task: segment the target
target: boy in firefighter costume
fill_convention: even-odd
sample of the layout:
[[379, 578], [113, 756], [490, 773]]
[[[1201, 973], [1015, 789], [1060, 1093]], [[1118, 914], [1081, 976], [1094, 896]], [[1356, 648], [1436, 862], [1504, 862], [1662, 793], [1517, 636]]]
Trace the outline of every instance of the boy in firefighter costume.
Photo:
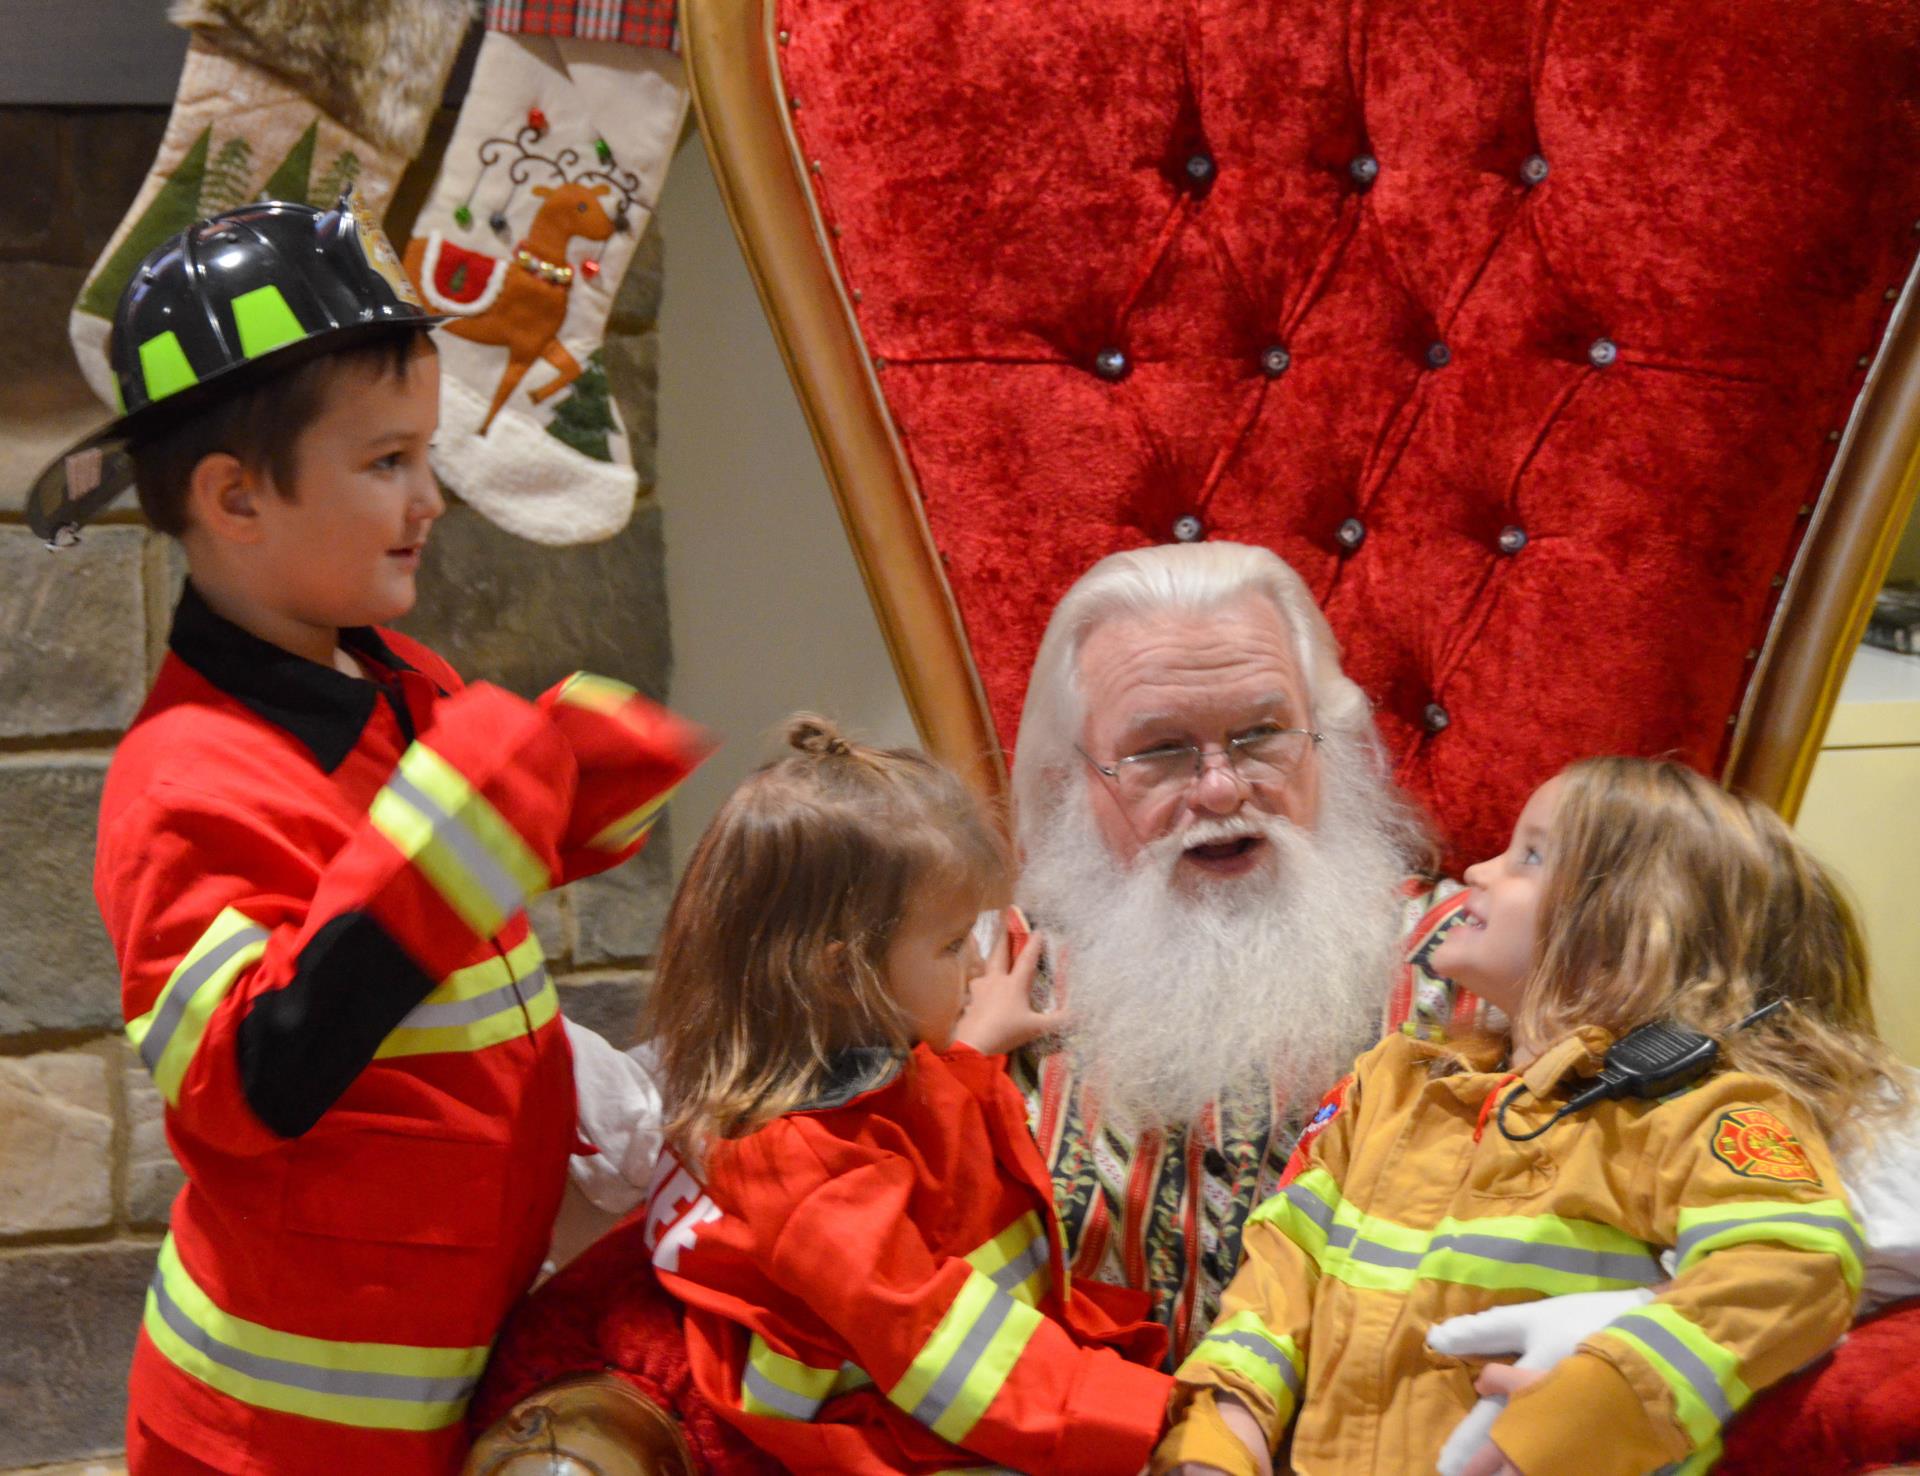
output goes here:
[[532, 894], [631, 857], [668, 792], [698, 759], [692, 732], [618, 683], [579, 674], [533, 703], [459, 676], [422, 645], [375, 626], [410, 609], [422, 546], [443, 505], [426, 460], [439, 400], [430, 326], [376, 228], [345, 199], [332, 211], [264, 202], [199, 223], [150, 254], [120, 300], [110, 350], [126, 414], [43, 475], [30, 500], [34, 526], [56, 545], [133, 480], [152, 524], [181, 540], [189, 573], [154, 690], [115, 755], [101, 805], [95, 890], [122, 969], [126, 1032], [164, 1097], [168, 1140], [187, 1173], [149, 1291], [130, 1378], [129, 1466], [136, 1473], [450, 1473], [463, 1455], [463, 1410], [501, 1319], [542, 1263], [575, 1135], [571, 1054], [524, 902]]
[[[647, 1214], [647, 1236], [662, 1283], [684, 1303], [688, 1356], [699, 1391], [758, 1447], [794, 1472], [917, 1473], [1014, 1469], [1066, 1475], [1138, 1471], [1160, 1430], [1169, 1379], [1155, 1368], [1165, 1343], [1142, 1295], [1069, 1281], [1046, 1173], [1003, 1061], [973, 1048], [1006, 1049], [1014, 1039], [954, 1041], [971, 982], [983, 971], [971, 937], [976, 916], [1007, 884], [1004, 849], [959, 780], [918, 753], [851, 745], [815, 719], [798, 719], [788, 733], [795, 752], [746, 781], [702, 837], [667, 921], [648, 1025], [661, 1053], [670, 1143]], [[986, 986], [1022, 999], [1037, 950]], [[1030, 1030], [1050, 1023], [1017, 1007], [1004, 1012]]]
[[[1504, 1010], [1511, 1032], [1448, 1044], [1393, 1036], [1367, 1054], [1313, 1132], [1302, 1173], [1251, 1217], [1244, 1260], [1210, 1332], [1176, 1373], [1175, 1426], [1157, 1453], [1154, 1471], [1263, 1473], [1291, 1424], [1293, 1469], [1325, 1474], [1430, 1469], [1477, 1392], [1473, 1368], [1426, 1346], [1434, 1323], [1496, 1305], [1573, 1292], [1643, 1288], [1627, 1309], [1551, 1370], [1484, 1369], [1480, 1391], [1514, 1395], [1482, 1448], [1442, 1467], [1483, 1476], [1639, 1476], [1656, 1469], [1704, 1471], [1719, 1454], [1721, 1429], [1752, 1395], [1828, 1349], [1846, 1330], [1860, 1289], [1862, 1240], [1822, 1135], [1904, 1104], [1894, 1059], [1873, 1036], [1860, 936], [1830, 881], [1775, 815], [1675, 764], [1609, 758], [1575, 765], [1532, 796], [1503, 856], [1469, 869], [1465, 918], [1435, 953], [1433, 966]], [[1649, 1100], [1580, 1100], [1613, 1040], [1651, 1020], [1672, 1020], [1718, 1041], [1723, 1069]]]

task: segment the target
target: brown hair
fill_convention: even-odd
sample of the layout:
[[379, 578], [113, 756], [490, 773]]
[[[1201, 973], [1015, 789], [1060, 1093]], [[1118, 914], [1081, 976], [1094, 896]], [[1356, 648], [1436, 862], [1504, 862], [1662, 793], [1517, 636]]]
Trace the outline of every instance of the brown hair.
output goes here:
[[793, 752], [757, 771], [732, 794], [699, 841], [669, 911], [643, 1029], [661, 1051], [668, 1136], [682, 1156], [697, 1162], [706, 1141], [742, 1135], [820, 1094], [840, 1052], [856, 1047], [908, 1048], [913, 1041], [883, 978], [886, 952], [911, 903], [931, 884], [970, 890], [982, 908], [1002, 902], [1010, 886], [1010, 864], [1002, 835], [958, 777], [917, 751], [852, 744], [822, 718], [801, 713], [788, 721], [785, 737]]
[[279, 496], [292, 501], [298, 472], [299, 443], [305, 431], [322, 415], [334, 386], [351, 373], [393, 375], [404, 383], [414, 357], [433, 341], [424, 328], [396, 328], [393, 332], [305, 360], [227, 396], [129, 447], [140, 508], [154, 530], [179, 538], [185, 530], [188, 495], [194, 468], [208, 455], [231, 453], [251, 473], [264, 474]]
[[[1908, 1099], [1903, 1073], [1889, 1048], [1875, 1036], [1865, 946], [1851, 910], [1836, 883], [1775, 813], [1754, 799], [1733, 794], [1679, 763], [1601, 757], [1567, 768], [1551, 828], [1534, 967], [1515, 1022], [1516, 1034], [1535, 1043], [1548, 1043], [1580, 1026], [1601, 1026], [1616, 1035], [1653, 1019], [1671, 1019], [1718, 1039], [1726, 1065], [1773, 1081], [1795, 1097], [1830, 1138], [1857, 1119], [1883, 1116]], [[1747, 1030], [1733, 1029], [1742, 1018], [1776, 1000], [1785, 1006]]]

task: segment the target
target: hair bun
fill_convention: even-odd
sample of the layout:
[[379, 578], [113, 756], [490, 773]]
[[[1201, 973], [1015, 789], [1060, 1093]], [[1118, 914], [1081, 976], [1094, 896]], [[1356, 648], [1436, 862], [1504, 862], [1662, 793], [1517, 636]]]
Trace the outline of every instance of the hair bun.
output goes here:
[[797, 751], [824, 756], [845, 756], [852, 752], [851, 746], [841, 734], [836, 726], [826, 719], [813, 714], [799, 714], [789, 720], [785, 735], [787, 744]]

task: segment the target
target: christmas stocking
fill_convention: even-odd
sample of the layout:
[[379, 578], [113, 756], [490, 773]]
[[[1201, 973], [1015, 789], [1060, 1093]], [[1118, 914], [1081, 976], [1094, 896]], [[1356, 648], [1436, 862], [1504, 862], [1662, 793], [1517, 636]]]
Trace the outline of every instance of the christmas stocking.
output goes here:
[[455, 131], [405, 254], [406, 266], [432, 310], [458, 315], [439, 331], [443, 397], [433, 465], [446, 485], [502, 528], [539, 543], [570, 544], [607, 538], [627, 524], [638, 487], [624, 426], [610, 397], [602, 342], [614, 298], [652, 212], [685, 116], [688, 95], [679, 58], [654, 47], [566, 36], [512, 34], [497, 30], [486, 34]]
[[466, 0], [175, 0], [170, 19], [193, 32], [188, 55], [160, 151], [127, 216], [97, 262], [70, 316], [70, 333], [80, 365], [94, 391], [111, 405], [116, 397], [104, 350], [119, 294], [145, 254], [198, 219], [263, 197], [330, 206], [347, 183], [355, 183], [370, 210], [380, 216], [403, 167], [418, 149], [472, 15]]

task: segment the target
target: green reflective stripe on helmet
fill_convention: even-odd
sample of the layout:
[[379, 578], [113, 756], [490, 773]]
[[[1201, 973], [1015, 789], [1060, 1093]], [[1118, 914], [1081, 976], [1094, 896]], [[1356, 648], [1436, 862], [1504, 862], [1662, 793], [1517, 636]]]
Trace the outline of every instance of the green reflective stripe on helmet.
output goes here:
[[528, 894], [549, 885], [546, 869], [508, 822], [453, 766], [422, 742], [414, 742], [370, 809], [370, 819], [421, 872], [475, 933], [490, 936], [521, 906]]
[[240, 974], [263, 955], [269, 933], [233, 908], [224, 909], [189, 950], [146, 1013], [127, 1023], [126, 1034], [168, 1105], [178, 1107], [183, 1080], [213, 1014]]
[[1245, 1309], [1217, 1322], [1183, 1363], [1177, 1377], [1189, 1377], [1188, 1370], [1200, 1364], [1237, 1373], [1266, 1394], [1274, 1402], [1281, 1425], [1291, 1419], [1304, 1383], [1304, 1359], [1294, 1339], [1273, 1333], [1254, 1310]]
[[148, 1291], [143, 1327], [158, 1351], [188, 1375], [245, 1404], [363, 1428], [433, 1431], [458, 1423], [487, 1358], [488, 1347], [423, 1347], [381, 1343], [334, 1341], [283, 1332], [224, 1312], [188, 1275], [170, 1235], [162, 1244], [157, 1270]]
[[251, 359], [309, 336], [276, 286], [267, 284], [236, 296], [230, 305], [244, 356]]
[[1250, 1221], [1272, 1223], [1310, 1259], [1316, 1271], [1359, 1289], [1405, 1296], [1421, 1281], [1441, 1281], [1497, 1291], [1530, 1291], [1543, 1295], [1655, 1285], [1664, 1278], [1652, 1247], [1624, 1232], [1604, 1224], [1549, 1215], [1443, 1220], [1430, 1230], [1416, 1230], [1361, 1211], [1340, 1197], [1336, 1182], [1326, 1171], [1315, 1168], [1255, 1210]]
[[1656, 1303], [1617, 1318], [1597, 1335], [1617, 1339], [1647, 1363], [1672, 1392], [1677, 1417], [1697, 1450], [1716, 1440], [1720, 1431], [1753, 1396], [1740, 1376], [1738, 1357], [1673, 1308]]
[[1014, 1300], [978, 1271], [971, 1271], [955, 1299], [887, 1398], [940, 1437], [958, 1443], [977, 1425], [998, 1394], [1021, 1353], [1043, 1320], [1036, 1310]]
[[1840, 1262], [1849, 1288], [1857, 1296], [1861, 1287], [1866, 1246], [1860, 1227], [1844, 1200], [1833, 1199], [1797, 1204], [1777, 1200], [1742, 1202], [1682, 1210], [1678, 1217], [1675, 1249], [1678, 1256], [1677, 1271], [1682, 1273], [1707, 1254], [1739, 1245], [1760, 1242], [1781, 1243], [1804, 1251], [1832, 1253]]
[[1037, 1213], [1028, 1211], [994, 1237], [965, 1258], [976, 1270], [989, 1277], [1000, 1289], [1026, 1305], [1037, 1306], [1050, 1284], [1049, 1250], [1044, 1227]]
[[450, 974], [390, 1032], [375, 1054], [379, 1058], [481, 1050], [524, 1035], [529, 1022], [535, 1030], [552, 1018], [558, 1001], [539, 941], [531, 932], [503, 957], [498, 955]]
[[168, 330], [139, 344], [138, 351], [142, 379], [149, 402], [156, 401], [184, 390], [199, 382], [175, 333]]

